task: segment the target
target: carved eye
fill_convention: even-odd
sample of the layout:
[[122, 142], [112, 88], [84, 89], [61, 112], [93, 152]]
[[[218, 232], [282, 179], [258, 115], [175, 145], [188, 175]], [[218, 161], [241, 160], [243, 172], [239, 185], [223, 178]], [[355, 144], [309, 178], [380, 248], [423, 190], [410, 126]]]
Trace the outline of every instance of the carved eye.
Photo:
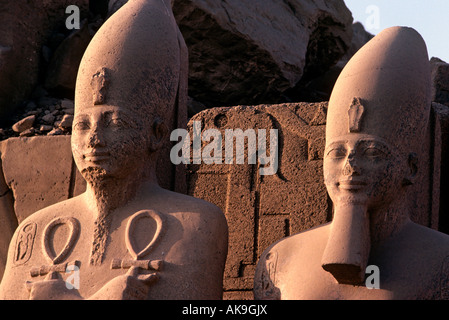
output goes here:
[[327, 157], [329, 157], [333, 159], [340, 159], [346, 157], [346, 151], [345, 149], [340, 147], [341, 148], [334, 148], [330, 150], [327, 154]]
[[108, 122], [107, 127], [115, 129], [118, 129], [126, 127], [126, 124], [122, 119], [118, 118], [113, 118]]
[[375, 147], [368, 147], [364, 152], [364, 156], [371, 158], [380, 158], [384, 156], [385, 154], [383, 151]]
[[76, 123], [75, 122], [74, 129], [76, 130], [80, 130], [82, 131], [91, 129], [90, 128], [90, 123], [87, 121], [80, 121]]

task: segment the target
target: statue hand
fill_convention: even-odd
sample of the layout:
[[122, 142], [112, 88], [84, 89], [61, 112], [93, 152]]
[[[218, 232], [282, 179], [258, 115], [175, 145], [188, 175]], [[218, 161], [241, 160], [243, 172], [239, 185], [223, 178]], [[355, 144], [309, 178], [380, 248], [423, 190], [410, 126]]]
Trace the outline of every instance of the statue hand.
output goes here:
[[31, 300], [77, 300], [81, 299], [81, 298], [77, 290], [73, 289], [69, 289], [59, 273], [55, 272], [50, 272], [44, 280], [34, 282], [28, 281], [26, 283], [26, 287], [30, 293], [29, 298]]
[[96, 293], [89, 299], [92, 300], [146, 300], [150, 286], [158, 280], [159, 276], [155, 273], [143, 275], [139, 273], [139, 267], [131, 267], [127, 273], [123, 275], [114, 278], [108, 282]]

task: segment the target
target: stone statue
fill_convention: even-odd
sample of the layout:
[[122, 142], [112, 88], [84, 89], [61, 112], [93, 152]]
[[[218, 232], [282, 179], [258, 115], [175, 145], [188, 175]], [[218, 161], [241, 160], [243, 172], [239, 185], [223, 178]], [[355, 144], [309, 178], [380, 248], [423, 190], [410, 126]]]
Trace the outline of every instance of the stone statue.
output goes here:
[[81, 195], [48, 207], [33, 214], [20, 224], [11, 240], [5, 274], [0, 287], [0, 297], [4, 299], [221, 299], [223, 274], [227, 251], [227, 225], [224, 215], [219, 208], [205, 201], [162, 189], [157, 182], [155, 169], [160, 147], [168, 138], [168, 132], [176, 126], [175, 106], [180, 97], [179, 85], [187, 78], [180, 51], [182, 39], [173, 16], [169, 1], [157, 0], [130, 0], [101, 27], [86, 50], [78, 74], [75, 99], [75, 112], [72, 136], [72, 150], [76, 165], [87, 182], [87, 191]]
[[[257, 267], [254, 284], [255, 299], [448, 299], [449, 259], [449, 236], [412, 222], [409, 217], [413, 209], [405, 205], [408, 196], [419, 197], [419, 193], [410, 195], [406, 188], [413, 183], [420, 166], [417, 155], [424, 140], [430, 112], [430, 69], [426, 46], [420, 35], [414, 29], [403, 27], [392, 27], [381, 32], [357, 52], [344, 68], [335, 85], [329, 102], [326, 132], [326, 143], [323, 167], [325, 184], [333, 204], [333, 220], [329, 223], [283, 239], [272, 245], [262, 254]], [[376, 278], [369, 279], [373, 272], [377, 271]]]

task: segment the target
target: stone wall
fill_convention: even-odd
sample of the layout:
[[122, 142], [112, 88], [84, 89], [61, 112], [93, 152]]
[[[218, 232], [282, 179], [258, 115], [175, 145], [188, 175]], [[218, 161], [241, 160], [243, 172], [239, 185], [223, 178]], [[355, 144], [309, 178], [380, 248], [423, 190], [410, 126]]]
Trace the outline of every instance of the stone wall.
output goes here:
[[206, 110], [194, 116], [188, 124], [191, 132], [193, 121], [201, 121], [203, 129], [216, 128], [223, 132], [227, 129], [267, 129], [267, 138], [269, 129], [278, 129], [279, 143], [279, 168], [276, 175], [259, 175], [260, 164], [226, 165], [188, 165], [189, 181], [189, 194], [209, 201], [220, 207], [226, 215], [229, 229], [229, 248], [224, 281], [225, 297], [229, 299], [245, 299], [252, 298], [253, 277], [258, 258], [265, 248], [278, 239], [329, 221], [331, 213], [325, 189], [322, 180], [322, 156], [324, 145], [324, 127], [326, 103], [309, 104], [300, 103], [282, 105], [247, 107], [218, 108]]

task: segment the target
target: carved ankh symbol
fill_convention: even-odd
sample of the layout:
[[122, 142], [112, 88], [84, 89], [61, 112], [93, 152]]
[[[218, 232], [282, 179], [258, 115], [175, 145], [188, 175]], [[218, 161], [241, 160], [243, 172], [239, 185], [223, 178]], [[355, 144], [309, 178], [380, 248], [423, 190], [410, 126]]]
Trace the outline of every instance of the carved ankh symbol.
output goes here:
[[[42, 240], [42, 249], [47, 258], [52, 263], [49, 265], [43, 265], [34, 267], [29, 271], [32, 277], [42, 276], [54, 272], [65, 273], [68, 265], [69, 264], [63, 262], [67, 257], [74, 246], [79, 236], [80, 228], [79, 221], [72, 217], [59, 217], [54, 219], [46, 226]], [[51, 234], [58, 225], [67, 225], [69, 228], [69, 234], [65, 244], [60, 252], [58, 253], [53, 252], [50, 242], [52, 238]], [[79, 266], [79, 261], [75, 261], [70, 264]]]
[[[153, 210], [141, 210], [129, 218], [125, 232], [125, 241], [128, 252], [130, 253], [133, 259], [113, 259], [111, 265], [111, 269], [127, 269], [132, 267], [136, 267], [148, 270], [160, 271], [163, 266], [163, 260], [140, 260], [145, 256], [157, 245], [164, 227], [164, 220], [161, 214]], [[135, 239], [133, 238], [135, 227], [141, 219], [151, 219], [156, 222], [156, 229], [152, 239], [145, 248], [138, 252], [136, 252], [136, 246]]]

